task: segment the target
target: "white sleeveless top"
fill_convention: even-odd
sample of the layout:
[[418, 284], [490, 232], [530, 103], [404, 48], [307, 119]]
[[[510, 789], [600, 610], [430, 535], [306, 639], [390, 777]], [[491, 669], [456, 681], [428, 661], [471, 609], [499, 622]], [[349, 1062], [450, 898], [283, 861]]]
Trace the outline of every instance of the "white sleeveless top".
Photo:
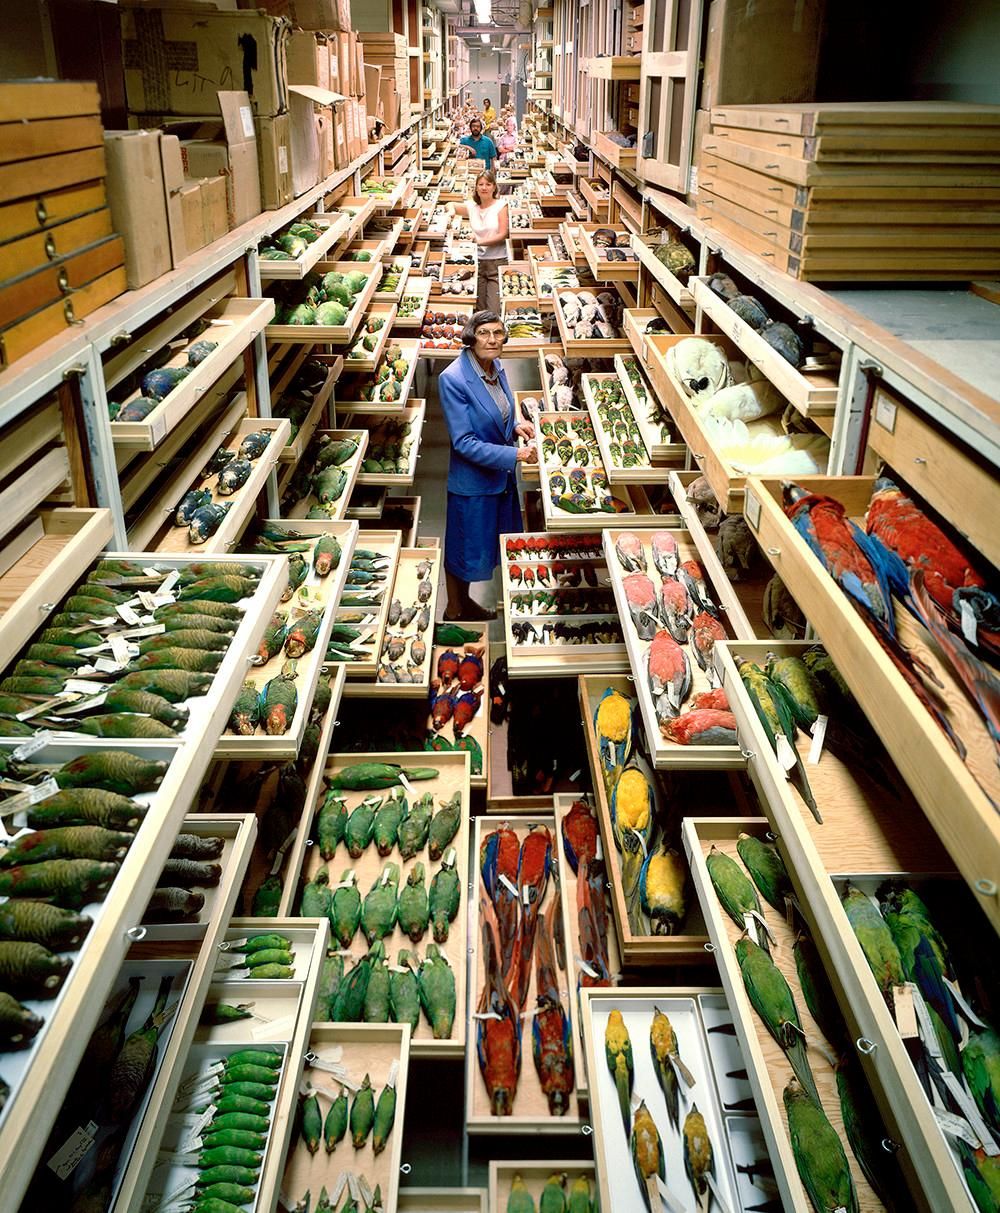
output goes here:
[[[500, 228], [500, 216], [507, 203], [507, 198], [499, 198], [485, 208], [479, 206], [474, 200], [470, 199], [468, 205], [470, 225], [477, 240], [484, 237], [488, 239], [497, 238]], [[480, 245], [478, 250], [480, 259], [498, 260], [506, 258], [506, 250], [504, 242], [487, 246]]]

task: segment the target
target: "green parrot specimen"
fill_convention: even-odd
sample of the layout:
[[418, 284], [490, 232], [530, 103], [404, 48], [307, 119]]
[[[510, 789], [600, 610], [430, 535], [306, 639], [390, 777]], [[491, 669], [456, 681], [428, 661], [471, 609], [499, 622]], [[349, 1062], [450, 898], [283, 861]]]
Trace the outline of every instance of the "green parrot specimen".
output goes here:
[[572, 1185], [568, 1209], [568, 1213], [594, 1213], [594, 1203], [592, 1199], [590, 1179], [584, 1175], [576, 1177]]
[[539, 1201], [539, 1213], [566, 1213], [567, 1206], [564, 1190], [567, 1177], [565, 1173], [553, 1173], [545, 1183]]
[[849, 883], [841, 900], [852, 929], [863, 951], [885, 1001], [891, 1011], [893, 1007], [892, 989], [904, 982], [903, 965], [899, 950], [889, 928], [878, 909], [866, 895]]
[[748, 938], [744, 937], [736, 942], [735, 951], [749, 999], [770, 1033], [783, 1049], [795, 1074], [804, 1088], [819, 1104], [819, 1096], [808, 1060], [804, 1035], [792, 992], [784, 976], [765, 952]]
[[533, 1198], [520, 1175], [515, 1175], [511, 1185], [506, 1207], [506, 1213], [536, 1213], [536, 1206]]
[[[733, 858], [713, 845], [705, 861], [707, 870], [722, 907], [742, 930], [747, 930], [746, 915], [757, 914], [763, 920], [761, 904], [753, 884]], [[770, 949], [765, 928], [761, 925], [758, 934], [762, 942], [760, 946], [769, 953]]]
[[972, 1030], [968, 1041], [961, 1053], [962, 1068], [967, 1084], [984, 1119], [996, 1135], [1000, 1135], [1000, 1037], [992, 1028]]
[[988, 1156], [982, 1148], [974, 1149], [958, 1137], [955, 1142], [961, 1158], [963, 1175], [966, 1183], [980, 1213], [995, 1213], [1000, 1207], [1000, 1156]]
[[824, 690], [817, 676], [800, 657], [794, 656], [781, 658], [769, 653], [766, 659], [766, 675], [774, 683], [780, 684], [786, 692], [795, 723], [802, 730], [808, 732], [812, 727], [821, 713], [828, 714]]
[[796, 723], [792, 698], [782, 683], [773, 680], [758, 666], [737, 656], [736, 661], [741, 679], [781, 766], [788, 772], [790, 778], [817, 821], [822, 824], [822, 818], [811, 790], [803, 763], [795, 747]]
[[786, 899], [793, 899], [792, 885], [782, 857], [775, 844], [752, 835], [741, 833], [737, 843], [737, 850], [742, 861], [750, 873], [757, 888], [768, 903], [784, 915]]
[[888, 1135], [865, 1075], [856, 1057], [849, 1053], [837, 1064], [836, 1078], [844, 1129], [850, 1148], [871, 1188], [891, 1213], [901, 1213], [912, 1204], [896, 1153], [884, 1150], [882, 1143]]
[[783, 1096], [792, 1148], [799, 1176], [816, 1213], [834, 1213], [843, 1209], [848, 1213], [859, 1213], [859, 1202], [844, 1149], [839, 1136], [818, 1104], [794, 1077], [785, 1088]]

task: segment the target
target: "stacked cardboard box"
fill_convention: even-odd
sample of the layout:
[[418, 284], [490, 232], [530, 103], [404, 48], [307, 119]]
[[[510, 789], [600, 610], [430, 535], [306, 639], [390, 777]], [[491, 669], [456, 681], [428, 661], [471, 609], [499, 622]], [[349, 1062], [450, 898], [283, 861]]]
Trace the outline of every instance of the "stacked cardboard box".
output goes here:
[[716, 107], [711, 113], [712, 130], [703, 137], [696, 208], [707, 224], [793, 276], [810, 281], [962, 279], [995, 274], [1000, 268], [1000, 107], [941, 102], [904, 103], [818, 103]]
[[0, 367], [9, 364], [126, 290], [123, 241], [115, 234], [105, 189], [106, 168], [97, 84], [70, 82], [0, 83]]
[[288, 20], [262, 11], [220, 11], [178, 4], [153, 7], [134, 0], [121, 0], [121, 24], [126, 100], [132, 126], [149, 128], [162, 125], [163, 119], [219, 122], [215, 101], [219, 91], [229, 91], [235, 81], [243, 84], [250, 102], [240, 122], [253, 127], [260, 174], [259, 197], [263, 207], [270, 210], [292, 200], [292, 169], [286, 46], [291, 27]]
[[381, 106], [380, 120], [385, 124], [386, 133], [399, 129], [402, 115], [408, 117], [410, 112], [410, 87], [407, 44], [404, 36], [393, 33], [371, 33], [366, 31], [360, 34], [364, 44], [364, 60], [366, 64], [379, 67], [381, 72], [379, 99]]

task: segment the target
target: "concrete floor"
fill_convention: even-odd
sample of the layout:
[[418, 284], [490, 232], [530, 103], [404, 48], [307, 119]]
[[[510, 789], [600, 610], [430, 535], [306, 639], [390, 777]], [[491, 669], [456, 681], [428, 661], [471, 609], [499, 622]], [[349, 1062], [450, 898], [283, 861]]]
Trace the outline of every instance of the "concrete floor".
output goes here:
[[[490, 1159], [592, 1158], [591, 1137], [579, 1131], [557, 1137], [537, 1134], [472, 1136], [465, 1135], [465, 1064], [457, 1061], [411, 1061], [402, 1154], [403, 1167], [408, 1167], [401, 1180], [402, 1187], [487, 1187]], [[426, 416], [414, 488], [404, 491], [421, 497], [420, 535], [444, 537], [449, 441], [441, 413], [435, 381], [444, 364], [421, 360], [412, 394], [426, 400]], [[504, 364], [512, 390], [540, 389], [536, 359], [507, 359]], [[472, 595], [483, 604], [496, 605], [502, 583], [498, 568], [491, 583], [474, 583]], [[531, 1067], [530, 1034], [525, 1028], [523, 1068]], [[502, 622], [490, 624], [490, 640], [503, 640]], [[478, 1069], [472, 1041], [465, 1061]], [[447, 601], [442, 567], [439, 603]]]

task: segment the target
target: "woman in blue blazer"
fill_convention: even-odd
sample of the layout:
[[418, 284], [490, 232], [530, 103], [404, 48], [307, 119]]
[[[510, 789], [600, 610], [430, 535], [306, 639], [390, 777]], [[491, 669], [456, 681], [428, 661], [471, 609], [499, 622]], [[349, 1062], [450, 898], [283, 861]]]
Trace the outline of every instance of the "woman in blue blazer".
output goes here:
[[496, 613], [479, 605], [470, 597], [470, 582], [490, 580], [499, 561], [499, 535], [522, 531], [515, 476], [516, 463], [538, 461], [534, 445], [518, 449], [516, 438], [534, 438], [533, 425], [517, 419], [513, 397], [499, 358], [506, 336], [502, 321], [494, 311], [476, 311], [462, 333], [463, 352], [438, 378], [439, 397], [451, 440], [445, 546], [445, 564], [448, 598], [445, 619], [489, 619]]

